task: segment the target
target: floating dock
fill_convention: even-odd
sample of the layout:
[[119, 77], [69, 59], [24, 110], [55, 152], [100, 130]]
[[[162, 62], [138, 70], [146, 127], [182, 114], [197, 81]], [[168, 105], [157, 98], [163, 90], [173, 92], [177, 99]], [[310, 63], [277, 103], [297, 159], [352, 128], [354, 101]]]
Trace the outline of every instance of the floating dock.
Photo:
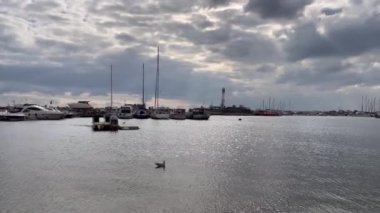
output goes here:
[[118, 118], [115, 116], [113, 116], [105, 117], [105, 121], [104, 122], [100, 122], [100, 117], [96, 116], [92, 118], [94, 119], [93, 120], [92, 129], [95, 131], [109, 131], [128, 130], [137, 130], [140, 128], [137, 126], [120, 126], [118, 123]]

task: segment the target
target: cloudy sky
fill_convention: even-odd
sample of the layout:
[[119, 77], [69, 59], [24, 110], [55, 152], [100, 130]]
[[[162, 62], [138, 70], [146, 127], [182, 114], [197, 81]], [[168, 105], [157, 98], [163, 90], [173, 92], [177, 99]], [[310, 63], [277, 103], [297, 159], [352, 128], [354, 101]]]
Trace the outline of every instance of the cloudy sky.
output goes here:
[[275, 99], [276, 105], [281, 102], [286, 106], [291, 105], [292, 109], [360, 109], [362, 96], [380, 97], [380, 1], [372, 0], [169, 0], [0, 0], [0, 105], [24, 102], [45, 104], [52, 100], [59, 105], [80, 100], [91, 100], [95, 106], [105, 106], [109, 103], [110, 81], [110, 65], [113, 65], [115, 103], [119, 104], [139, 102], [141, 96], [142, 64], [145, 64], [146, 95], [148, 103], [153, 103], [157, 46], [160, 45], [160, 95], [162, 104], [172, 106], [220, 105], [222, 86], [227, 90], [226, 105], [241, 104], [254, 108], [261, 106], [263, 99]]

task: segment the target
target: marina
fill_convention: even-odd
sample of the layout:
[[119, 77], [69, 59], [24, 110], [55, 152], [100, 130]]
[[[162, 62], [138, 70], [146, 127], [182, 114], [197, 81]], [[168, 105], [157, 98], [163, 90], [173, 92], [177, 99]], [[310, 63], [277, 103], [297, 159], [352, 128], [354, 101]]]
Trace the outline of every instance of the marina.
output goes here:
[[[293, 111], [269, 110], [263, 110], [259, 109], [255, 110], [251, 110], [247, 108], [227, 108], [223, 111], [213, 106], [207, 107], [201, 107], [185, 109], [178, 108], [160, 107], [156, 108], [152, 107], [146, 109], [145, 105], [139, 104], [127, 104], [119, 107], [113, 106], [112, 110], [119, 119], [149, 119], [147, 118], [168, 120], [169, 119], [181, 120], [185, 119], [206, 120], [210, 118], [210, 116], [221, 116], [225, 115], [232, 116], [313, 116], [331, 116], [354, 117], [363, 117], [380, 118], [380, 113], [376, 111], [370, 112], [363, 112], [355, 110], [323, 111]], [[58, 120], [79, 117], [102, 117], [111, 110], [109, 107], [103, 108], [95, 108], [91, 106], [90, 101], [79, 101], [79, 105], [78, 105], [73, 103], [63, 107], [56, 107], [52, 110], [36, 104], [24, 104], [13, 106], [3, 107], [4, 111], [0, 112], [0, 121], [13, 121], [36, 120]], [[81, 108], [78, 106], [83, 102], [87, 103]]]
[[330, 1], [324, 0], [209, 0], [183, 1], [173, 0], [157, 1], [147, 0], [25, 1], [1, 1], [0, 24], [0, 213], [141, 213], [380, 213], [380, 0], [362, 0]]

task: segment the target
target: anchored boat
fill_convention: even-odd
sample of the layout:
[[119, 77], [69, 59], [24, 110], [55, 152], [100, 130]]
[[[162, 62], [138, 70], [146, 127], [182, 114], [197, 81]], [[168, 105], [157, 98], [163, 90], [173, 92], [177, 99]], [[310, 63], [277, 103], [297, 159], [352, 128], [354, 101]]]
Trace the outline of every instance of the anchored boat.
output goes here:
[[[95, 131], [109, 131], [128, 130], [137, 130], [140, 128], [137, 126], [120, 126], [118, 120], [117, 113], [113, 110], [112, 87], [112, 64], [111, 66], [111, 104], [110, 108], [104, 117], [104, 121], [100, 121], [100, 116], [94, 116], [92, 122], [92, 129]], [[131, 115], [132, 113], [132, 108], [131, 110]]]
[[186, 110], [184, 109], [172, 109], [170, 112], [170, 119], [178, 120], [182, 120], [186, 119]]
[[19, 113], [23, 113], [26, 117], [27, 120], [59, 120], [64, 118], [65, 116], [66, 115], [62, 112], [56, 109], [48, 109], [44, 107], [34, 104], [24, 104], [22, 108], [19, 112]]
[[154, 119], [169, 119], [170, 117], [170, 109], [166, 107], [158, 107], [154, 109], [153, 109], [151, 113], [150, 114], [151, 118]]
[[122, 105], [118, 111], [118, 118], [123, 119], [129, 119], [133, 118], [133, 107], [130, 105], [124, 105], [123, 107]]
[[135, 105], [134, 114], [133, 112], [133, 117], [137, 119], [146, 119], [150, 117], [148, 110], [146, 109], [145, 102], [144, 81], [144, 65], [143, 63], [142, 84], [142, 104]]
[[188, 119], [201, 120], [208, 120], [210, 116], [208, 112], [203, 108], [192, 108], [194, 109], [189, 109], [189, 111], [186, 115], [187, 120]]

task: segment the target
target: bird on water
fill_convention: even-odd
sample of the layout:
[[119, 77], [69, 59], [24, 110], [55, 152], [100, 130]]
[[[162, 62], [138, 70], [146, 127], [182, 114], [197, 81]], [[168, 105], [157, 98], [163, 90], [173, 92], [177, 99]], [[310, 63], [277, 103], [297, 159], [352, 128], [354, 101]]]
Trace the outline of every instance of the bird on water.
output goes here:
[[165, 161], [162, 162], [164, 163], [155, 163], [156, 167], [157, 170], [157, 168], [161, 168], [165, 169]]

